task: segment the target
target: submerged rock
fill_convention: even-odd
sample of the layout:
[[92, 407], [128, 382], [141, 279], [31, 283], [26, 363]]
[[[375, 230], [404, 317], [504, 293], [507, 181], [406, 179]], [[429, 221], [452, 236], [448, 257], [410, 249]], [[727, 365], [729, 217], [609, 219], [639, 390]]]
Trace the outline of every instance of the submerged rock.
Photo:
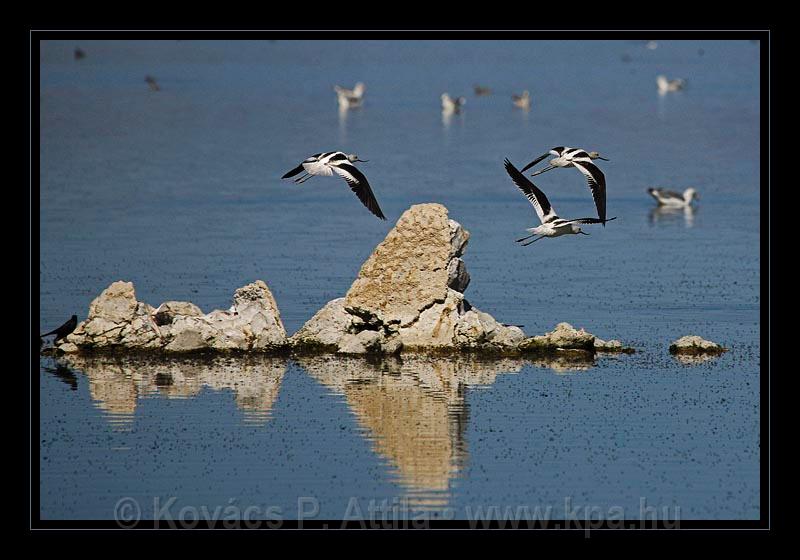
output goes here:
[[449, 218], [447, 209], [438, 203], [413, 205], [400, 218], [395, 226], [367, 259], [345, 297], [331, 301], [309, 320], [290, 340], [297, 350], [331, 350], [342, 354], [379, 353], [395, 353], [400, 350], [413, 351], [473, 349], [512, 350], [525, 336], [518, 327], [506, 327], [470, 305], [463, 296], [470, 280], [465, 263], [461, 258], [471, 235], [459, 223]]
[[129, 282], [115, 281], [91, 303], [87, 319], [76, 327], [75, 331], [63, 339], [57, 347], [60, 352], [69, 353], [95, 349], [114, 348], [137, 350], [163, 349], [168, 352], [185, 352], [201, 350], [275, 350], [286, 345], [286, 335], [275, 300], [264, 282], [259, 280], [237, 290], [234, 295], [234, 306], [228, 311], [215, 310], [205, 316], [194, 303], [167, 301], [156, 309], [146, 303], [137, 301], [133, 284]]
[[671, 354], [694, 355], [699, 355], [703, 354], [712, 355], [718, 355], [727, 351], [727, 349], [716, 343], [704, 339], [698, 336], [692, 335], [682, 337], [674, 342], [668, 347]]

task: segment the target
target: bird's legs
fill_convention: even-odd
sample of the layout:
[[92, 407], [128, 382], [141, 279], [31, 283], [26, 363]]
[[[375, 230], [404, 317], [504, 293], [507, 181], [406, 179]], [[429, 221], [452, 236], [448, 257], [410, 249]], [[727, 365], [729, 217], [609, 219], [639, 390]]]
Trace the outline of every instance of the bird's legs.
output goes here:
[[547, 237], [543, 235], [541, 235], [541, 236], [526, 243], [523, 243], [520, 245], [525, 246], [529, 245], [531, 244], [545, 237]]
[[555, 166], [551, 165], [548, 165], [548, 166], [542, 169], [531, 174], [531, 176], [535, 176], [543, 173], [550, 170], [555, 169]]
[[296, 184], [300, 184], [306, 181], [312, 177], [313, 175], [306, 173], [306, 174], [302, 176], [294, 181]]

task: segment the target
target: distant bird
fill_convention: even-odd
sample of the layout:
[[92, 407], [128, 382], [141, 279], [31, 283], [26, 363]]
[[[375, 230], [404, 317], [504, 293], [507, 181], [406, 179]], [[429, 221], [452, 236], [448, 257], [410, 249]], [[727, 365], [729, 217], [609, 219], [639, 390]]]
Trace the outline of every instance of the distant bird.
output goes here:
[[362, 82], [358, 82], [353, 89], [344, 88], [334, 84], [334, 89], [337, 95], [337, 99], [340, 107], [352, 108], [361, 106], [365, 91], [365, 86]]
[[654, 50], [658, 48], [658, 42], [654, 41], [650, 40], [652, 41], [648, 41], [645, 46], [649, 50]]
[[86, 53], [81, 49], [77, 47], [74, 51], [74, 56], [75, 60], [80, 60], [86, 57]]
[[[525, 228], [531, 235], [515, 240], [525, 246], [545, 237], [556, 237], [571, 234], [577, 234], [590, 235], [575, 224], [588, 224], [603, 223], [598, 218], [585, 218], [566, 220], [558, 217], [544, 193], [539, 189], [518, 170], [513, 165], [509, 160], [505, 159], [504, 163], [506, 170], [516, 185], [532, 204], [542, 224], [534, 228]], [[536, 238], [523, 244], [522, 242], [532, 238]], [[610, 221], [616, 219], [615, 217], [604, 221]]]
[[684, 88], [686, 84], [686, 80], [682, 79], [675, 79], [669, 80], [663, 75], [659, 75], [656, 79], [659, 93], [665, 94], [663, 93], [678, 91]]
[[559, 146], [552, 149], [537, 158], [525, 166], [522, 170], [523, 172], [535, 165], [550, 155], [557, 156], [550, 161], [548, 166], [532, 174], [532, 177], [558, 167], [575, 167], [585, 176], [593, 197], [601, 223], [605, 223], [606, 209], [606, 183], [604, 173], [591, 161], [597, 159], [605, 161], [610, 161], [603, 157], [596, 151], [588, 152], [580, 148], [563, 147]]
[[460, 113], [462, 106], [466, 104], [466, 98], [462, 97], [455, 98], [451, 98], [448, 93], [443, 93], [441, 96], [442, 108], [443, 112], [449, 114], [456, 113]]
[[513, 104], [517, 107], [526, 110], [530, 109], [531, 104], [530, 95], [527, 89], [520, 95], [512, 95]]
[[153, 76], [147, 75], [145, 77], [145, 81], [149, 86], [152, 91], [160, 91], [160, 88], [156, 80]]
[[694, 200], [699, 200], [699, 196], [694, 188], [689, 187], [682, 194], [674, 191], [658, 188], [650, 188], [646, 191], [658, 202], [659, 206], [682, 207], [686, 207], [690, 206]]
[[491, 94], [492, 92], [491, 88], [478, 85], [474, 85], [474, 92], [476, 96], [486, 96]]
[[385, 220], [386, 218], [382, 212], [377, 201], [365, 176], [352, 164], [356, 162], [365, 162], [369, 160], [360, 160], [356, 154], [346, 154], [340, 151], [315, 154], [306, 159], [295, 168], [283, 175], [282, 179], [287, 179], [304, 172], [306, 173], [293, 181], [297, 184], [301, 184], [316, 175], [325, 176], [330, 176], [334, 173], [344, 178], [350, 187], [367, 209], [380, 219]]
[[56, 335], [54, 341], [57, 342], [68, 335], [74, 331], [77, 325], [77, 315], [72, 315], [70, 319], [56, 329], [47, 333], [40, 335], [40, 340], [45, 337], [54, 334]]

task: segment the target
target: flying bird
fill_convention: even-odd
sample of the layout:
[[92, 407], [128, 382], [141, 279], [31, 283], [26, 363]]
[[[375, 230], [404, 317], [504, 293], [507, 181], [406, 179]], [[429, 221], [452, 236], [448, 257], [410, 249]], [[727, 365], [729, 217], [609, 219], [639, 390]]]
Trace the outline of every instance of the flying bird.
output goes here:
[[380, 219], [386, 220], [366, 178], [352, 163], [359, 162], [365, 162], [369, 160], [360, 160], [356, 154], [346, 154], [340, 151], [315, 154], [306, 159], [295, 168], [283, 175], [282, 179], [291, 178], [305, 171], [304, 175], [293, 180], [297, 184], [301, 184], [316, 175], [323, 176], [330, 176], [335, 173], [343, 178], [367, 209]]
[[56, 329], [47, 333], [40, 335], [40, 339], [50, 335], [56, 334], [54, 341], [57, 342], [68, 335], [74, 331], [77, 325], [77, 315], [72, 315], [70, 319]]
[[462, 107], [466, 102], [466, 98], [462, 97], [454, 98], [450, 97], [448, 93], [443, 93], [441, 96], [442, 108], [443, 112], [449, 114], [456, 113], [460, 113]]
[[[556, 237], [571, 234], [577, 234], [590, 235], [575, 224], [590, 224], [603, 223], [599, 218], [582, 218], [569, 220], [563, 219], [558, 216], [544, 193], [520, 172], [509, 160], [505, 159], [504, 164], [506, 170], [515, 184], [528, 199], [534, 208], [542, 224], [534, 228], [525, 228], [531, 235], [515, 240], [525, 246], [545, 237]], [[610, 221], [616, 219], [615, 217], [604, 221]], [[523, 242], [533, 237], [531, 241]]]
[[660, 188], [650, 188], [646, 191], [658, 202], [659, 206], [684, 207], [688, 207], [692, 205], [693, 200], [699, 200], [699, 196], [694, 188], [689, 187], [682, 193]]
[[344, 88], [334, 84], [334, 90], [337, 95], [337, 99], [340, 107], [352, 108], [361, 106], [365, 90], [365, 86], [362, 82], [358, 82], [353, 89]]
[[580, 148], [560, 147], [553, 148], [535, 159], [523, 168], [523, 172], [545, 159], [549, 155], [557, 156], [550, 161], [548, 166], [532, 174], [534, 176], [559, 167], [575, 167], [585, 176], [593, 197], [599, 218], [604, 225], [606, 218], [606, 183], [604, 173], [591, 161], [597, 159], [605, 161], [610, 161], [603, 157], [596, 151], [588, 152]]

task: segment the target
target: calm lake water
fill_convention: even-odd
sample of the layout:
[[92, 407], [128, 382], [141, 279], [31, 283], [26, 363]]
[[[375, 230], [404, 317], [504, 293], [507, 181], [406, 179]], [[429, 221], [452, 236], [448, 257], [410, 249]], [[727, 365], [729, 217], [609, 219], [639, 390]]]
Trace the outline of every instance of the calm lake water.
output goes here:
[[[551, 508], [552, 518], [579, 507], [638, 519], [642, 503], [681, 519], [754, 519], [759, 517], [760, 108], [758, 42], [669, 41], [649, 50], [642, 41], [262, 41], [44, 42], [41, 46], [40, 332], [59, 325], [74, 312], [84, 320], [90, 301], [114, 280], [133, 280], [139, 301], [192, 300], [206, 311], [229, 307], [234, 289], [259, 278], [269, 283], [290, 334], [332, 298], [343, 296], [364, 261], [405, 209], [417, 202], [441, 202], [472, 234], [465, 258], [472, 280], [466, 295], [473, 305], [534, 335], [550, 331], [560, 320], [635, 346], [639, 353], [579, 365], [526, 361], [472, 362], [405, 358], [378, 363], [355, 360], [216, 359], [208, 361], [40, 360], [40, 514], [43, 519], [112, 519], [120, 498], [134, 498], [146, 518], [174, 497], [173, 516], [184, 506], [258, 508], [286, 518], [368, 516], [370, 500], [442, 517], [474, 518], [480, 508]], [[556, 144], [600, 150], [608, 186], [608, 226], [586, 227], [592, 235], [545, 240], [523, 249], [513, 242], [538, 220], [502, 168], [503, 157], [521, 166]], [[315, 178], [299, 187], [278, 178], [311, 153], [337, 149], [357, 153], [389, 222], [374, 219], [339, 178]], [[596, 212], [582, 177], [574, 170], [557, 170], [537, 181], [562, 217], [592, 216]], [[698, 334], [731, 348], [722, 358], [686, 364], [667, 354], [669, 342], [686, 334]], [[693, 212], [657, 213], [646, 187], [697, 188], [701, 198]], [[340, 115], [332, 85], [367, 84], [364, 107]], [[438, 97], [444, 92], [468, 98], [463, 113], [444, 120]], [[687, 78], [685, 91], [658, 96], [655, 76]], [[530, 113], [513, 108], [509, 96], [528, 88], [533, 96]], [[474, 97], [473, 84], [492, 86], [493, 96]], [[155, 75], [162, 91], [150, 91], [143, 79]], [[88, 55], [74, 61], [76, 45]]]

